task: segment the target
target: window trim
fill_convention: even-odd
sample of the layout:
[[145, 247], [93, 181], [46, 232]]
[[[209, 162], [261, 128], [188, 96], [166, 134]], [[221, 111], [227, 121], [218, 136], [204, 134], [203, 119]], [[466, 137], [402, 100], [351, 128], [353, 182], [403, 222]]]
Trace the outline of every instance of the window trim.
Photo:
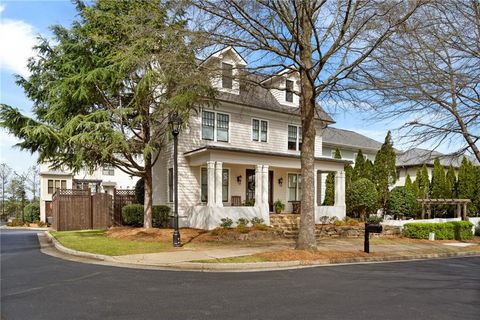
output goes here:
[[[229, 197], [230, 199], [231, 191], [231, 169], [228, 167], [222, 167], [222, 176], [223, 174], [223, 170], [227, 170], [228, 172], [228, 179], [227, 190], [228, 192], [227, 197], [227, 201], [222, 201], [223, 204], [229, 204], [230, 202]], [[200, 193], [199, 197], [200, 199], [200, 203], [205, 204], [209, 203], [208, 202], [208, 198], [206, 202], [202, 200], [202, 186], [203, 182], [202, 177], [202, 169], [206, 169], [207, 171], [207, 198], [208, 196], [208, 167], [204, 166], [200, 166]], [[222, 198], [223, 196], [223, 191], [222, 193]], [[222, 187], [223, 189], [223, 185], [222, 183]]]
[[[231, 115], [229, 112], [217, 111], [209, 109], [202, 109], [200, 113], [199, 111], [200, 123], [200, 134], [201, 140], [218, 142], [223, 143], [230, 143], [231, 139]], [[205, 139], [203, 136], [203, 112], [206, 112], [204, 111], [214, 113], [214, 122], [213, 139]], [[228, 117], [228, 130], [227, 134], [228, 136], [228, 140], [226, 141], [221, 141], [217, 140], [217, 114], [227, 115]]]
[[[301, 142], [300, 141], [301, 133], [301, 129], [302, 129], [301, 125], [293, 124], [287, 124], [287, 131], [286, 129], [287, 135], [287, 151], [292, 152], [300, 152], [300, 142], [301, 144], [303, 141], [303, 138]], [[288, 149], [288, 138], [289, 140], [288, 132], [289, 126], [295, 127], [297, 128], [296, 141], [296, 147], [294, 150], [290, 149]]]
[[[290, 202], [301, 201], [301, 195], [299, 192], [299, 190], [301, 190], [300, 184], [298, 178], [302, 174], [299, 172], [287, 172], [286, 191], [286, 196], [287, 202]], [[288, 185], [289, 181], [289, 175], [296, 175], [297, 177], [296, 195], [296, 199], [298, 200], [289, 200], [289, 189], [290, 189]]]
[[[260, 118], [256, 118], [252, 117], [251, 120], [251, 131], [250, 129], [251, 137], [251, 141], [256, 142], [268, 143], [269, 141], [269, 131], [270, 125], [269, 120], [262, 119]], [[254, 120], [258, 121], [259, 123], [258, 136], [258, 140], [254, 140], [253, 135], [253, 124]], [[261, 128], [262, 122], [264, 122], [267, 124], [266, 141], [262, 141], [261, 136]]]

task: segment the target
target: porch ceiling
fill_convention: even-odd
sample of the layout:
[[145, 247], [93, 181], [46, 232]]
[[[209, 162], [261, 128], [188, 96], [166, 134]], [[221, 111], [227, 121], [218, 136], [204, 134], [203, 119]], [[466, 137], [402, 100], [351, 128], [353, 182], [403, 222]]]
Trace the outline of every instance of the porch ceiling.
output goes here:
[[[207, 146], [184, 153], [184, 156], [188, 159], [191, 166], [198, 166], [203, 165], [208, 161], [220, 161], [227, 163], [246, 165], [259, 164], [268, 165], [274, 167], [279, 167], [300, 169], [300, 156], [296, 154], [290, 154], [270, 152], [252, 150], [237, 148], [230, 148], [218, 146]], [[348, 160], [325, 158], [327, 157], [315, 157], [315, 164], [318, 170], [330, 170], [334, 171], [339, 170], [343, 170], [345, 164], [353, 162]]]

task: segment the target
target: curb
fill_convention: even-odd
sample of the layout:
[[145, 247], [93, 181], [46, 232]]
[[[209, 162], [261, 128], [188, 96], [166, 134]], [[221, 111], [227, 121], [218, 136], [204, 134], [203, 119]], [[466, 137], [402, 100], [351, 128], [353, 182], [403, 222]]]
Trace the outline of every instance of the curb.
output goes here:
[[40, 231], [47, 231], [50, 229], [46, 227], [45, 228], [39, 227], [14, 227], [3, 225], [5, 226], [1, 226], [0, 229], [13, 230], [23, 230]]
[[389, 256], [381, 256], [346, 258], [336, 258], [320, 260], [304, 261], [290, 261], [268, 262], [246, 263], [207, 263], [187, 262], [156, 264], [130, 263], [120, 262], [113, 257], [109, 256], [73, 250], [64, 246], [47, 231], [45, 231], [48, 241], [52, 243], [55, 249], [67, 255], [99, 261], [111, 266], [141, 269], [152, 269], [176, 271], [218, 272], [246, 272], [269, 271], [284, 270], [327, 266], [378, 263], [401, 262], [420, 260], [438, 259], [480, 256], [480, 251], [474, 251], [443, 253]]

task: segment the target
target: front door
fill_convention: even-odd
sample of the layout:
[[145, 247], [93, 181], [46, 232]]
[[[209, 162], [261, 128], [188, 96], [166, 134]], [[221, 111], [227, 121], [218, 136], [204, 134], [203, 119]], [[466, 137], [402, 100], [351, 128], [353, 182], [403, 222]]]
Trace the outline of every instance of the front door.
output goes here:
[[253, 169], [246, 169], [246, 200], [254, 200], [255, 198], [255, 170]]
[[[253, 169], [246, 169], [246, 200], [254, 200], [255, 198], [255, 170]], [[273, 209], [273, 178], [274, 176], [273, 171], [269, 171], [268, 188], [268, 197], [269, 209], [272, 213]]]

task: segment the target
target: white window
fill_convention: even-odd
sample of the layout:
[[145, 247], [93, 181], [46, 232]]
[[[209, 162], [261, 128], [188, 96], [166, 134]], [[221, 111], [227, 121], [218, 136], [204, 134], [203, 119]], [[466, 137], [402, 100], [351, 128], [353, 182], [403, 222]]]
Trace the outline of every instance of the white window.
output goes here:
[[286, 83], [285, 100], [288, 102], [293, 102], [293, 88], [294, 82], [290, 80], [286, 80], [286, 81], [285, 85]]
[[268, 122], [264, 120], [254, 119], [252, 119], [252, 140], [254, 141], [267, 142], [268, 132]]
[[288, 150], [299, 150], [301, 149], [302, 141], [301, 131], [301, 127], [298, 126], [288, 125]]
[[299, 174], [288, 173], [288, 201], [299, 201], [301, 197], [301, 175]]
[[[201, 168], [201, 201], [204, 202], [208, 202], [208, 172], [207, 168]], [[222, 169], [222, 201], [224, 202], [228, 202], [229, 194], [229, 169]]]
[[102, 174], [105, 175], [114, 176], [114, 168], [113, 166], [109, 166], [107, 165], [108, 166], [103, 166], [102, 170]]
[[210, 111], [202, 111], [202, 140], [213, 140], [225, 142], [229, 141], [229, 114], [218, 113]]
[[66, 180], [57, 180], [49, 179], [47, 182], [48, 186], [47, 190], [48, 194], [53, 194], [55, 189], [66, 189]]

